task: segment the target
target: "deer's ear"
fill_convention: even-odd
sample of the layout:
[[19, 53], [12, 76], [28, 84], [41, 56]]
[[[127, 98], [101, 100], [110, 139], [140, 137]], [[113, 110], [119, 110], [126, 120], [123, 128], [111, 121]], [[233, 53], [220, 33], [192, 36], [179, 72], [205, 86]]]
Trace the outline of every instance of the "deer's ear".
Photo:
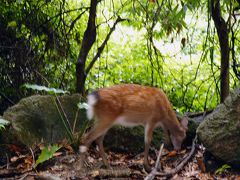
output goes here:
[[188, 117], [184, 116], [186, 117], [184, 117], [181, 119], [181, 123], [182, 127], [186, 129], [187, 131], [188, 127]]

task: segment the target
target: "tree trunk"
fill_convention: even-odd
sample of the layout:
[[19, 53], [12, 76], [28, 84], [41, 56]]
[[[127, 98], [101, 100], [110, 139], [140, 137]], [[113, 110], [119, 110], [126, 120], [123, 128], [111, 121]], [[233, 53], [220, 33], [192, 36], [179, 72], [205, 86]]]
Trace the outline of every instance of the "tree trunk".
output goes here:
[[89, 64], [87, 68], [86, 65], [87, 56], [90, 50], [96, 39], [96, 27], [95, 23], [96, 15], [96, 11], [97, 3], [100, 1], [95, 0], [91, 0], [91, 4], [87, 28], [84, 34], [81, 48], [76, 66], [76, 80], [77, 78], [76, 85], [76, 91], [81, 94], [85, 94], [84, 92], [85, 82], [88, 74], [97, 60], [100, 56], [104, 49], [111, 35], [115, 29], [117, 24], [120, 22], [124, 21], [127, 19], [123, 19], [119, 16], [114, 23], [101, 45], [98, 49], [97, 52]]
[[220, 2], [220, 0], [211, 0], [211, 10], [212, 16], [215, 26], [216, 27], [220, 45], [221, 57], [221, 64], [220, 83], [220, 89], [221, 103], [223, 102], [228, 95], [229, 93], [229, 41], [227, 24], [221, 15]]
[[86, 78], [85, 65], [89, 52], [96, 39], [96, 26], [95, 22], [96, 18], [96, 11], [97, 5], [99, 1], [97, 0], [91, 0], [88, 23], [86, 31], [85, 30], [84, 34], [79, 55], [78, 58], [76, 66], [76, 91], [81, 94], [85, 93], [84, 92], [84, 87]]
[[86, 78], [85, 66], [85, 62], [83, 62], [84, 60], [79, 61], [81, 62], [77, 62], [76, 67], [76, 80], [77, 78], [76, 87], [76, 92], [77, 92], [83, 95], [84, 93], [84, 89]]

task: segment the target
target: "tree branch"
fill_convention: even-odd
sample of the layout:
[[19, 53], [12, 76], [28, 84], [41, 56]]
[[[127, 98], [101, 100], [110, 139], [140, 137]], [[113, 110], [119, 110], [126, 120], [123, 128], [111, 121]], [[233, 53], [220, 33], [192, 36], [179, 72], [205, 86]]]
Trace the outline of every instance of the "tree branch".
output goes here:
[[86, 70], [86, 73], [87, 75], [97, 60], [101, 55], [101, 54], [105, 47], [107, 43], [110, 38], [111, 35], [115, 29], [117, 24], [120, 22], [127, 20], [128, 19], [122, 19], [119, 15], [117, 19], [111, 28], [110, 29], [110, 30], [105, 39], [101, 45], [98, 49], [97, 53], [96, 54], [93, 58], [89, 65], [88, 66]]
[[74, 26], [76, 23], [82, 16], [87, 10], [86, 8], [85, 10], [78, 15], [72, 22], [68, 31], [69, 34], [70, 32], [74, 27]]

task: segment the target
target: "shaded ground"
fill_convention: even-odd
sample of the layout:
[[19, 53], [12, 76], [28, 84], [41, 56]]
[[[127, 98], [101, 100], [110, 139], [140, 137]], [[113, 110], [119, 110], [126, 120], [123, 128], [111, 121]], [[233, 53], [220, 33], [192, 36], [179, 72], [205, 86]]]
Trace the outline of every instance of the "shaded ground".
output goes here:
[[[101, 159], [96, 148], [92, 147], [84, 160], [83, 157], [75, 153], [69, 145], [65, 145], [55, 154], [53, 158], [41, 164], [35, 169], [33, 168], [36, 157], [40, 154], [41, 144], [35, 150], [18, 147], [14, 145], [4, 145], [0, 148], [1, 156], [0, 179], [57, 179], [120, 179], [144, 179], [147, 175], [143, 168], [143, 154], [131, 154], [107, 151], [109, 161], [110, 161], [112, 168], [110, 171], [103, 168]], [[220, 174], [216, 174], [214, 170], [212, 173], [207, 173], [203, 157], [204, 149], [199, 145], [193, 157], [182, 169], [178, 174], [173, 175], [170, 179], [240, 179], [240, 172], [234, 171], [230, 169], [223, 170]], [[162, 171], [167, 171], [174, 168], [188, 153], [191, 149], [187, 148], [176, 155], [176, 156], [164, 149], [162, 154], [161, 161]], [[157, 150], [153, 149], [151, 150], [150, 159], [153, 167], [156, 159]], [[155, 179], [165, 179], [167, 178], [155, 176]]]

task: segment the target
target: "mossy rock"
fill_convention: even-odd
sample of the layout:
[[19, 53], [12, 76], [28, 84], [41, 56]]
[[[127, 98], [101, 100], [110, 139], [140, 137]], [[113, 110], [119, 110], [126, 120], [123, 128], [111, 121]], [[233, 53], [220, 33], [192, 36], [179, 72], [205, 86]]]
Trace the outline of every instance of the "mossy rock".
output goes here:
[[236, 91], [230, 94], [226, 99], [223, 104], [220, 104], [214, 111], [214, 112], [207, 116], [203, 122], [198, 126], [197, 133], [199, 138], [208, 151], [216, 157], [230, 164], [239, 166], [240, 162], [240, 90], [236, 90]]
[[[81, 101], [81, 97], [78, 93], [73, 95], [64, 95], [58, 97], [59, 101], [58, 102], [55, 96], [47, 95], [36, 95], [28, 97], [23, 99], [17, 104], [11, 107], [4, 112], [3, 118], [11, 122], [11, 126], [9, 130], [11, 135], [15, 137], [21, 142], [26, 145], [31, 146], [40, 142], [53, 143], [57, 142], [65, 138], [68, 138], [67, 132], [62, 120], [65, 114], [70, 125], [66, 124], [72, 129], [74, 125], [74, 121], [76, 120], [76, 124], [75, 129], [79, 130], [86, 119], [86, 114], [84, 110], [78, 110], [77, 104]], [[64, 112], [64, 114], [61, 110], [61, 106]]]
[[[143, 152], [144, 146], [144, 128], [141, 126], [134, 127], [132, 128], [128, 128], [120, 126], [115, 126], [108, 131], [104, 140], [104, 145], [106, 149], [110, 149], [116, 151], [122, 151], [127, 152], [138, 153]], [[158, 149], [163, 141], [162, 135], [162, 131], [160, 128], [156, 128], [154, 132], [153, 137], [151, 144], [154, 147]]]

